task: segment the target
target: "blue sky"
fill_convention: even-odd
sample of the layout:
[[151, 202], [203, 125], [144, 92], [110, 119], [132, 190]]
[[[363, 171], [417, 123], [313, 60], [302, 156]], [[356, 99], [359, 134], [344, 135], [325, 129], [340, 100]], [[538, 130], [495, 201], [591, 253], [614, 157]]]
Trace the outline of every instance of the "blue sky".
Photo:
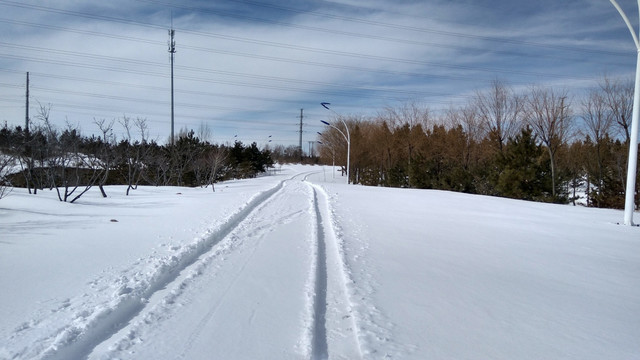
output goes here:
[[[300, 109], [304, 109], [304, 145], [315, 139], [323, 121], [334, 115], [320, 106], [320, 102], [330, 102], [337, 113], [371, 115], [384, 108], [410, 102], [426, 105], [436, 114], [452, 106], [469, 102], [475, 92], [484, 90], [496, 78], [521, 91], [534, 84], [563, 88], [577, 97], [604, 76], [632, 78], [635, 70], [635, 48], [624, 22], [608, 0], [555, 1], [459, 0], [444, 1], [373, 0], [297, 1], [251, 0], [183, 1], [170, 0], [58, 1], [0, 0], [0, 120], [12, 126], [24, 124], [26, 71], [30, 71], [30, 114], [37, 115], [38, 103], [51, 106], [51, 119], [56, 125], [75, 124], [87, 135], [98, 131], [93, 119], [146, 118], [152, 138], [164, 143], [170, 133], [170, 63], [167, 49], [168, 31], [173, 17], [177, 53], [175, 60], [175, 128], [197, 129], [203, 124], [212, 129], [212, 142], [254, 141], [262, 145], [269, 139], [285, 145], [297, 145]], [[638, 10], [634, 0], [618, 0], [637, 28]], [[123, 136], [123, 129], [116, 123], [116, 135]]]

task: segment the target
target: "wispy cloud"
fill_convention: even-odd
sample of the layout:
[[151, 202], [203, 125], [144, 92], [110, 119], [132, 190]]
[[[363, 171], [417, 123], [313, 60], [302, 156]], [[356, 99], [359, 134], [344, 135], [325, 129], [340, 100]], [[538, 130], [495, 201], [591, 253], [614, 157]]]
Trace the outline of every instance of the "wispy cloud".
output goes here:
[[[313, 140], [320, 121], [330, 115], [318, 105], [322, 101], [332, 102], [339, 113], [372, 113], [387, 105], [415, 99], [436, 110], [467, 101], [472, 92], [488, 85], [491, 79], [500, 78], [522, 89], [532, 83], [550, 84], [578, 92], [606, 73], [613, 76], [628, 76], [634, 72], [635, 56], [630, 34], [614, 8], [606, 1], [401, 1], [379, 0], [371, 2], [345, 1], [272, 2], [265, 0], [184, 1], [162, 0], [113, 1], [59, 1], [52, 3], [0, 0], [0, 25], [4, 35], [0, 40], [0, 120], [16, 125], [24, 123], [24, 73], [30, 71], [32, 104], [39, 102], [52, 105], [52, 119], [58, 123], [78, 123], [87, 134], [95, 130], [93, 118], [118, 118], [124, 115], [147, 118], [153, 136], [163, 142], [169, 134], [170, 71], [167, 32], [172, 20], [176, 31], [175, 95], [177, 128], [198, 128], [203, 122], [213, 130], [215, 141], [250, 141], [264, 142], [270, 134], [279, 143], [296, 144], [300, 109], [305, 108], [305, 140]], [[631, 0], [619, 2], [632, 15], [636, 10]]]

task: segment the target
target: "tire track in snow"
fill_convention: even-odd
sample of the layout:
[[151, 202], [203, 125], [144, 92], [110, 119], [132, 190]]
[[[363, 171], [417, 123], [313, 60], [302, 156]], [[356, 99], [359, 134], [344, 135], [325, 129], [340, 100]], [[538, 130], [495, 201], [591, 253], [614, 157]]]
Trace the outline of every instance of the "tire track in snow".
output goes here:
[[327, 285], [327, 265], [325, 239], [323, 224], [318, 201], [317, 192], [312, 187], [316, 231], [315, 232], [317, 247], [315, 263], [315, 284], [314, 292], [313, 329], [311, 343], [312, 348], [311, 351], [312, 359], [328, 359], [328, 350], [326, 326]]
[[363, 359], [361, 346], [359, 339], [358, 326], [351, 297], [346, 284], [351, 282], [345, 267], [344, 259], [333, 226], [327, 194], [320, 186], [308, 183], [313, 193], [314, 210], [317, 239], [317, 249], [315, 279], [315, 288], [312, 341], [311, 342], [312, 350], [311, 359]]
[[[135, 346], [138, 338], [144, 337], [145, 329], [150, 327], [161, 326], [159, 323], [176, 315], [176, 304], [181, 304], [178, 298], [188, 292], [192, 294], [197, 284], [195, 278], [210, 272], [216, 261], [222, 258], [225, 264], [229, 265], [226, 259], [244, 253], [242, 257], [235, 257], [233, 271], [225, 270], [226, 279], [215, 279], [213, 285], [219, 289], [217, 296], [210, 297], [211, 304], [198, 320], [191, 322], [196, 325], [183, 333], [187, 335], [178, 345], [171, 349], [176, 352], [174, 359], [190, 359], [193, 346], [202, 341], [202, 332], [226, 306], [228, 293], [233, 293], [234, 289], [247, 268], [251, 266], [252, 260], [264, 241], [263, 236], [281, 225], [285, 225], [308, 212], [294, 207], [280, 207], [276, 205], [277, 210], [273, 212], [273, 206], [283, 202], [282, 197], [290, 197], [290, 185], [297, 185], [298, 181], [293, 182], [296, 177], [283, 181], [282, 188], [252, 210], [218, 245], [215, 249], [204, 255], [193, 265], [182, 271], [189, 276], [182, 275], [170, 285], [173, 289], [157, 293], [156, 299], [152, 299], [151, 303], [155, 304], [142, 312], [126, 326], [123, 330], [100, 346], [96, 354], [91, 354], [90, 358], [108, 359], [126, 357], [128, 353]], [[254, 317], [257, 309], [247, 309]], [[187, 293], [186, 300], [190, 299]]]
[[[255, 245], [249, 248], [250, 254], [245, 261], [240, 267], [239, 271], [236, 271], [231, 282], [225, 288], [222, 295], [203, 317], [194, 328], [189, 336], [181, 353], [175, 359], [185, 359], [193, 344], [200, 336], [202, 330], [211, 320], [217, 312], [227, 295], [232, 289], [238, 281], [248, 264], [254, 256], [259, 246]], [[273, 223], [267, 225], [254, 225], [258, 221], [254, 221], [256, 217], [260, 218], [259, 214], [264, 211], [264, 208], [269, 205], [268, 203], [276, 201], [277, 197], [283, 194], [287, 182], [293, 181], [298, 175], [290, 179], [282, 181], [282, 187], [268, 199], [256, 206], [250, 214], [238, 224], [235, 229], [228, 234], [233, 237], [237, 235], [235, 233], [239, 231], [245, 233], [253, 233], [257, 234], [261, 233], [267, 228], [273, 226]], [[291, 213], [286, 213], [276, 217], [278, 224], [286, 221], [284, 220], [298, 215], [298, 211]], [[203, 260], [206, 266], [210, 259], [207, 258]], [[244, 223], [251, 224], [247, 227], [242, 229]], [[210, 256], [211, 258], [216, 256]]]
[[[84, 322], [80, 321], [86, 319], [71, 319], [70, 325], [42, 341], [51, 342], [37, 358], [51, 360], [86, 359], [96, 347], [126, 327], [147, 305], [146, 301], [157, 292], [168, 287], [180, 276], [181, 272], [198, 261], [205, 254], [211, 250], [226, 237], [230, 234], [255, 210], [283, 189], [284, 184], [287, 180], [282, 180], [274, 187], [260, 193], [248, 201], [246, 205], [229, 217], [227, 221], [205, 238], [189, 247], [174, 258], [172, 263], [162, 267], [146, 281], [141, 283], [138, 288], [127, 288], [125, 292], [119, 294], [115, 304], [99, 309], [92, 315], [90, 320]], [[297, 174], [289, 180], [304, 176], [307, 174]]]
[[[223, 293], [223, 297], [214, 304], [195, 327], [189, 336], [187, 341], [179, 356], [176, 357], [176, 359], [185, 359], [188, 352], [189, 352], [195, 341], [197, 341], [202, 331], [206, 325], [210, 322], [212, 318], [217, 312], [223, 300], [226, 295], [234, 286], [238, 280], [240, 276], [244, 271], [246, 267], [247, 263], [245, 262], [240, 269], [235, 275], [232, 281], [228, 284]], [[252, 252], [248, 260], [251, 260], [255, 252], [255, 246]]]

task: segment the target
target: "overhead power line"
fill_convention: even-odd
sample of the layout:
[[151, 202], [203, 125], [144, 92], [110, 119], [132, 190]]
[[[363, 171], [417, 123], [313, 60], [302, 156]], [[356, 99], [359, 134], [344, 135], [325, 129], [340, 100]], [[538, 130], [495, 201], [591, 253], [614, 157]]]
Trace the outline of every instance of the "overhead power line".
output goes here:
[[[493, 37], [423, 28], [373, 21], [365, 19], [320, 13], [310, 11], [311, 15], [329, 17], [346, 21], [373, 25], [396, 29], [400, 29], [465, 38], [474, 38], [495, 42], [525, 45], [529, 47], [539, 47], [585, 54], [603, 54], [628, 57], [628, 52], [573, 47], [539, 43], [502, 37]], [[396, 43], [400, 42], [416, 45], [450, 48], [460, 50], [486, 51], [486, 48], [477, 48], [466, 46], [456, 46], [456, 45], [414, 41], [400, 38], [393, 38], [368, 34], [352, 33], [331, 29], [304, 26], [245, 16], [222, 11], [199, 8], [191, 6], [173, 4], [154, 0], [136, 0], [140, 2], [154, 3], [177, 9], [187, 9], [195, 12], [206, 13], [218, 13], [228, 16], [243, 18], [249, 20], [273, 23], [284, 26], [289, 26], [318, 31], [364, 38], [383, 40]], [[0, 4], [26, 8], [47, 12], [139, 26], [157, 29], [164, 29], [163, 25], [114, 17], [61, 9], [46, 6], [27, 4], [6, 0], [0, 0]], [[299, 10], [275, 5], [249, 1], [251, 5], [276, 8], [289, 11], [304, 12]], [[207, 36], [220, 36], [220, 34], [208, 33], [186, 29], [176, 28], [182, 32]], [[493, 50], [494, 53], [501, 53], [520, 56], [530, 56], [530, 54], [519, 54], [512, 52], [506, 52], [498, 50]], [[234, 41], [250, 40], [236, 37]], [[275, 47], [277, 43], [263, 42]], [[537, 54], [537, 56], [548, 56], [543, 54]], [[226, 39], [233, 38], [222, 35]], [[589, 59], [580, 59], [584, 61]]]
[[[436, 34], [451, 37], [476, 39], [503, 44], [507, 43], [537, 48], [542, 48], [581, 53], [594, 53], [628, 57], [628, 52], [614, 51], [548, 44], [505, 37], [496, 37], [450, 31], [377, 21], [362, 18], [339, 15], [323, 12], [303, 10], [276, 4], [245, 0], [227, 0], [227, 1], [283, 11], [299, 14], [343, 21], [350, 23], [356, 23], [389, 29], [404, 30], [426, 34]], [[158, 0], [135, 0], [140, 2], [157, 4], [177, 9], [189, 10], [193, 12], [215, 14], [223, 16], [302, 29], [355, 37], [373, 39], [417, 45], [451, 48], [461, 48], [451, 45], [425, 42], [367, 34], [350, 32], [326, 28], [307, 26], [268, 19], [253, 17], [225, 11], [179, 4]], [[477, 47], [475, 50], [484, 50]]]
[[[336, 55], [383, 61], [445, 68], [456, 70], [462, 70], [519, 75], [528, 76], [537, 78], [544, 77], [550, 77], [555, 78], [562, 77], [579, 80], [590, 80], [594, 77], [588, 77], [568, 76], [560, 74], [547, 73], [483, 67], [441, 63], [436, 62], [378, 56], [360, 54], [356, 53], [337, 51], [306, 49], [311, 51]], [[163, 63], [114, 57], [46, 48], [29, 46], [0, 42], [2, 46], [72, 56], [97, 60], [109, 60], [119, 62], [149, 66], [165, 67]], [[180, 66], [181, 69], [186, 70], [235, 76], [295, 83], [302, 83], [331, 86], [346, 87], [342, 84], [324, 83], [320, 82], [253, 74], [249, 74], [227, 71], [185, 66]], [[407, 72], [407, 76], [416, 75]], [[203, 50], [200, 46], [196, 48]], [[431, 75], [425, 74], [422, 76], [429, 76]]]
[[[174, 93], [193, 95], [187, 102], [180, 101], [175, 105], [185, 109], [266, 114], [268, 109], [246, 109], [235, 106], [217, 106], [215, 101], [198, 102], [194, 96], [227, 99], [231, 98], [286, 103], [294, 110], [306, 105], [293, 99], [316, 96], [351, 97], [360, 100], [402, 101], [408, 98], [428, 98], [431, 104], [447, 104], [452, 101], [471, 98], [473, 89], [455, 94], [436, 88], [429, 88], [423, 85], [435, 79], [444, 79], [470, 82], [492, 80], [497, 75], [515, 75], [537, 79], [577, 80], [583, 82], [594, 81], [597, 77], [574, 75], [544, 70], [522, 70], [505, 66], [479, 65], [440, 61], [428, 61], [418, 57], [375, 55], [353, 51], [344, 51], [261, 39], [229, 34], [177, 28], [181, 35], [180, 49], [184, 49], [184, 54], [202, 56], [204, 52], [247, 59], [255, 59], [284, 64], [295, 64], [320, 68], [309, 70], [340, 69], [361, 74], [384, 75], [388, 85], [369, 86], [366, 80], [352, 82], [318, 81], [316, 77], [271, 75], [265, 71], [230, 71], [220, 67], [212, 68], [176, 64], [176, 78], [181, 80]], [[146, 77], [167, 79], [167, 63], [136, 58], [108, 56], [94, 53], [39, 47], [0, 41], [0, 57], [32, 65], [39, 63], [84, 69], [123, 74], [131, 79], [131, 83], [59, 75], [54, 66], [49, 74], [30, 72], [37, 82], [31, 87], [35, 92], [118, 101], [126, 108], [135, 108], [125, 104], [166, 105], [167, 101], [159, 100], [157, 94], [168, 94], [165, 87], [140, 84], [154, 80]], [[525, 52], [538, 49], [553, 49], [572, 56], [602, 54], [615, 58], [611, 64], [622, 61], [616, 56], [628, 53], [597, 49], [583, 49], [522, 41], [500, 37], [490, 37], [383, 22], [316, 11], [307, 12], [294, 7], [251, 0], [227, 0], [252, 6], [377, 27], [381, 29], [411, 31], [425, 38], [430, 34], [486, 41], [498, 41], [512, 45], [513, 51], [482, 49], [477, 47], [399, 38], [384, 34], [380, 35], [303, 25], [224, 12], [216, 10], [215, 14], [300, 29], [369, 40], [391, 41], [414, 46], [427, 46], [466, 52], [485, 50], [490, 54], [525, 56]], [[55, 14], [123, 25], [118, 27], [130, 30], [129, 26], [147, 29], [166, 31], [166, 24], [160, 25], [149, 22], [121, 18], [100, 13], [90, 13], [63, 9], [38, 3], [32, 4], [9, 0], [0, 0], [0, 6], [9, 6], [47, 14]], [[0, 22], [17, 26], [29, 26], [50, 31], [71, 33], [138, 44], [165, 47], [165, 42], [137, 36], [120, 35], [78, 28], [0, 18]], [[66, 85], [38, 84], [38, 76], [102, 85], [104, 89], [78, 91]], [[201, 14], [212, 10], [159, 0], [137, 0], [141, 2], [151, 3]], [[274, 90], [290, 92], [289, 99], [283, 101], [273, 97], [230, 94], [245, 92], [247, 88], [269, 94]], [[228, 93], [191, 90], [197, 85], [191, 82], [206, 84], [209, 89], [219, 85], [229, 85], [236, 87]], [[254, 51], [227, 50], [227, 41], [235, 45], [249, 44], [256, 45]], [[117, 87], [147, 90], [140, 95], [122, 96]], [[393, 86], [402, 78], [411, 78], [423, 84], [404, 87]], [[210, 49], [199, 45], [202, 39], [214, 44]], [[338, 58], [348, 59], [357, 65], [339, 64]], [[610, 64], [591, 59], [592, 56], [585, 56], [584, 62]], [[401, 65], [409, 69], [420, 68], [429, 70], [417, 71], [397, 70]], [[24, 89], [24, 85], [0, 84], [4, 88], [14, 87]], [[180, 115], [186, 118], [209, 119], [204, 116]], [[542, 55], [538, 57], [554, 58], [558, 55]], [[98, 104], [86, 108], [100, 109]], [[25, 74], [21, 68], [15, 74]], [[183, 45], [182, 32], [186, 36]], [[270, 55], [276, 50], [277, 56]]]

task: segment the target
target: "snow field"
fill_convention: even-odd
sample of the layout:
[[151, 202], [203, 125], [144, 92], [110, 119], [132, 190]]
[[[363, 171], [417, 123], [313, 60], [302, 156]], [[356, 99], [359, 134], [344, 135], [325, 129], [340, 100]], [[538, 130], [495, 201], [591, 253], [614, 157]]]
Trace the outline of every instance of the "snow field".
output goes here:
[[[330, 222], [321, 221], [320, 206], [326, 214], [327, 203], [325, 198], [316, 194], [316, 189], [297, 176], [285, 182], [267, 199], [256, 206], [203, 260], [198, 262], [196, 270], [184, 269], [193, 275], [173, 285], [174, 289], [160, 301], [151, 299], [150, 303], [157, 303], [109, 340], [95, 348], [89, 359], [109, 359], [146, 358], [158, 353], [158, 345], [144, 340], [170, 334], [171, 341], [161, 345], [178, 358], [192, 359], [207, 358], [212, 355], [223, 358], [305, 358], [318, 359], [335, 358], [361, 358], [353, 318], [345, 307], [344, 276], [341, 268], [336, 268], [340, 256], [335, 245], [331, 249], [337, 252], [328, 255], [325, 249], [325, 233], [333, 233]], [[230, 331], [230, 325], [244, 319], [246, 323], [238, 325], [238, 332]], [[211, 339], [216, 339], [217, 346], [211, 349]], [[213, 304], [201, 303], [203, 298], [209, 299]], [[329, 293], [334, 303], [327, 303]], [[209, 283], [211, 289], [202, 285]]]
[[[145, 216], [157, 230], [164, 230], [172, 217], [180, 218], [180, 214], [161, 214], [153, 209], [161, 203], [170, 208], [175, 199], [139, 196], [138, 192], [156, 193], [156, 189], [143, 187], [126, 200], [117, 196], [113, 199], [88, 199], [81, 203], [72, 205], [58, 202], [51, 193], [46, 194], [19, 196], [12, 200], [40, 201], [51, 209], [37, 212], [29, 210], [22, 211], [30, 216], [21, 216], [24, 221], [10, 222], [12, 216], [20, 216], [20, 206], [16, 206], [18, 214], [6, 211], [9, 216], [7, 223], [8, 235], [3, 238], [7, 244], [24, 245], [32, 240], [30, 236], [21, 238], [23, 232], [28, 235], [31, 228], [41, 229], [43, 236], [33, 236], [34, 242], [39, 240], [37, 247], [24, 247], [31, 251], [16, 267], [16, 257], [4, 257], [2, 263], [6, 266], [4, 274], [13, 274], [16, 268], [28, 269], [11, 277], [2, 277], [3, 288], [16, 291], [15, 303], [10, 303], [13, 309], [25, 308], [23, 313], [7, 312], [5, 319], [30, 312], [29, 305], [39, 306], [28, 321], [21, 322], [6, 336], [13, 350], [0, 345], [0, 357], [35, 358], [84, 358], [91, 349], [134, 316], [144, 307], [149, 296], [176, 277], [179, 271], [218, 241], [222, 233], [254, 206], [276, 191], [280, 185], [256, 195], [257, 186], [249, 186], [241, 180], [230, 185], [234, 190], [248, 188], [249, 192], [236, 192], [231, 206], [220, 206], [213, 215], [227, 217], [224, 221], [207, 219], [208, 226], [215, 225], [193, 241], [170, 241], [173, 236], [185, 236], [180, 232], [191, 233], [192, 229], [169, 231], [169, 242], [160, 244], [150, 255], [140, 257], [118, 270], [116, 266], [105, 266], [101, 273], [82, 286], [76, 278], [85, 274], [81, 271], [90, 267], [74, 252], [88, 254], [100, 265], [104, 263], [120, 264], [120, 257], [133, 259], [125, 250], [139, 250], [141, 254], [163, 235], [136, 232], [136, 224], [144, 230], [150, 230], [144, 221], [127, 223], [130, 217]], [[59, 300], [53, 299], [31, 303], [20, 303], [20, 282], [12, 280], [27, 278], [39, 286], [25, 287], [34, 293], [41, 292], [40, 296], [54, 296], [72, 282], [78, 290]], [[177, 189], [179, 197], [196, 195], [205, 198], [214, 195], [204, 189]], [[179, 211], [185, 211], [183, 226], [195, 226], [202, 218], [193, 216], [193, 209], [175, 208]], [[88, 234], [95, 235], [101, 242], [95, 241], [102, 253], [93, 255], [87, 251]], [[41, 271], [29, 271], [29, 267], [46, 266], [49, 262], [53, 263], [50, 269], [62, 273], [60, 277], [51, 277]], [[96, 233], [90, 230], [105, 228], [104, 223], [119, 228]], [[259, 184], [269, 189], [272, 179]], [[24, 259], [34, 259], [34, 254], [39, 262], [30, 263]], [[71, 254], [56, 251], [58, 246]], [[105, 201], [98, 208], [90, 205]], [[118, 223], [108, 222], [112, 215]], [[166, 223], [157, 220], [166, 216]], [[3, 327], [3, 333], [8, 333], [9, 328]], [[247, 199], [245, 205], [240, 206], [243, 199]], [[236, 206], [236, 213], [228, 212]], [[61, 288], [55, 286], [58, 280]], [[123, 228], [124, 223], [131, 226]], [[106, 207], [105, 213], [99, 213]], [[104, 260], [100, 255], [107, 255]]]
[[341, 237], [348, 240], [345, 251], [357, 290], [365, 301], [376, 306], [370, 322], [380, 328], [378, 334], [388, 334], [386, 340], [373, 337], [368, 347], [382, 354], [399, 358], [468, 359], [484, 358], [503, 359], [542, 359], [555, 358], [578, 359], [640, 359], [640, 229], [616, 225], [622, 216], [620, 211], [591, 209], [435, 191], [376, 189], [374, 197], [370, 188], [326, 185], [332, 196], [337, 221], [341, 224]]
[[327, 167], [292, 166], [275, 176], [219, 184], [218, 190], [175, 188], [139, 188], [129, 198], [117, 193], [118, 187], [109, 188], [110, 199], [88, 194], [79, 204], [63, 204], [46, 192], [37, 196], [22, 194], [19, 188], [0, 202], [0, 286], [7, 295], [0, 299], [0, 359], [133, 359], [156, 358], [195, 359], [475, 359], [480, 358], [503, 359], [640, 359], [640, 229], [615, 225], [623, 217], [620, 211], [543, 204], [437, 191], [373, 188], [344, 184], [343, 178], [326, 175]]
[[[412, 356], [417, 347], [413, 345], [399, 343], [393, 336], [394, 323], [386, 317], [372, 300], [375, 293], [380, 290], [370, 271], [372, 270], [367, 259], [369, 244], [368, 239], [363, 238], [361, 225], [353, 223], [354, 214], [349, 211], [339, 211], [336, 207], [342, 191], [351, 188], [343, 184], [337, 185], [332, 183], [321, 186], [313, 185], [325, 200], [324, 212], [323, 217], [330, 220], [332, 230], [329, 237], [332, 249], [334, 265], [332, 268], [339, 273], [340, 283], [336, 285], [340, 287], [341, 297], [336, 297], [335, 306], [344, 310], [340, 313], [347, 313], [339, 319], [347, 329], [355, 329], [359, 351], [357, 355], [352, 352], [350, 356], [334, 357], [347, 359], [351, 358], [376, 359], [406, 358]], [[385, 221], [370, 223], [385, 227], [402, 226], [404, 219], [399, 219], [397, 223], [389, 224]], [[376, 200], [377, 196], [371, 196], [361, 205], [366, 207]], [[389, 209], [382, 209], [378, 207], [378, 221], [384, 216]], [[316, 175], [311, 181], [321, 182], [320, 178]], [[345, 225], [350, 229], [346, 232]]]

